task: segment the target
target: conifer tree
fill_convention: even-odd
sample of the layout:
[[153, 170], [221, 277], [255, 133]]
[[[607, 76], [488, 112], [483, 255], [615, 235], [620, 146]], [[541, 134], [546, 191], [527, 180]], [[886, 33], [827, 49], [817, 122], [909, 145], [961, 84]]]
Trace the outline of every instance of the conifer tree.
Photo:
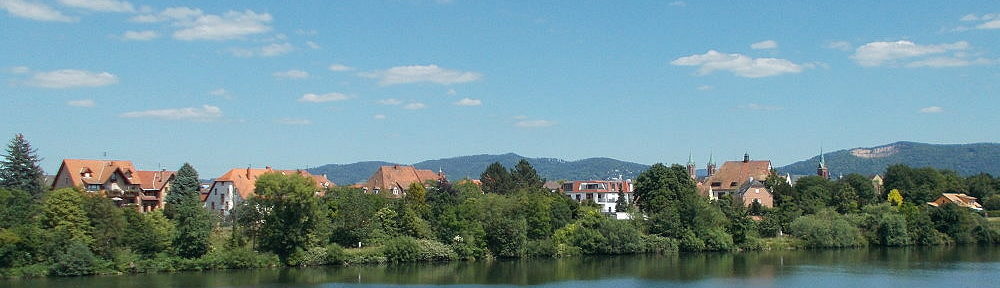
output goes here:
[[176, 229], [173, 241], [175, 250], [179, 256], [191, 258], [199, 257], [207, 252], [208, 242], [212, 227], [211, 218], [208, 211], [202, 208], [199, 196], [199, 183], [197, 171], [189, 164], [185, 163], [178, 171], [170, 187], [170, 192], [166, 198], [166, 207], [164, 214], [175, 222]]
[[494, 162], [486, 168], [486, 170], [481, 174], [480, 179], [482, 183], [482, 189], [484, 193], [491, 194], [503, 194], [511, 192], [514, 188], [514, 183], [511, 175], [507, 169], [500, 162]]
[[37, 165], [41, 158], [37, 156], [37, 150], [32, 148], [30, 144], [21, 133], [14, 135], [7, 148], [4, 156], [4, 160], [0, 161], [0, 187], [9, 189], [20, 190], [29, 193], [37, 198], [41, 196], [44, 191], [44, 174], [42, 169]]
[[539, 188], [543, 186], [545, 180], [541, 178], [531, 164], [525, 159], [521, 159], [516, 165], [511, 174], [516, 190]]

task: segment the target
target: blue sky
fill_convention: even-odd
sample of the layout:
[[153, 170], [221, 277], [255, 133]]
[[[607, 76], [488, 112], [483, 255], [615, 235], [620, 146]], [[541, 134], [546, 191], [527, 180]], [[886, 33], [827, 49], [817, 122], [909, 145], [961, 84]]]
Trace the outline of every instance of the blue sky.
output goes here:
[[44, 158], [43, 168], [53, 173], [62, 158], [131, 159], [142, 169], [175, 168], [188, 161], [208, 179], [231, 168], [268, 165], [287, 169], [370, 160], [407, 163], [464, 155], [514, 152], [526, 156], [574, 159], [608, 157], [648, 164], [685, 162], [690, 152], [701, 167], [712, 152], [717, 160], [738, 159], [745, 152], [780, 166], [816, 155], [821, 145], [828, 151], [904, 140], [937, 143], [998, 142], [1000, 68], [1000, 1], [877, 1], [873, 4], [838, 1], [417, 1], [296, 1], [292, 4], [252, 1], [0, 0], [0, 91], [3, 135], [24, 133]]

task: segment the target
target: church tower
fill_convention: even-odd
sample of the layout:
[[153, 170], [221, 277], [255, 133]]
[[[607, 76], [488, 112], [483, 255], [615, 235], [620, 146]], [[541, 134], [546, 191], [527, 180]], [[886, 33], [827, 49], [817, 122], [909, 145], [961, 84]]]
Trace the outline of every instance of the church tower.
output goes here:
[[824, 155], [822, 147], [821, 146], [821, 151], [820, 155], [821, 157], [819, 165], [817, 167], [817, 176], [819, 176], [825, 179], [830, 179], [829, 171], [825, 161], [825, 155]]
[[710, 154], [710, 156], [709, 160], [707, 164], [707, 172], [708, 176], [713, 176], [717, 172], [716, 168], [717, 168], [716, 164], [714, 163], [712, 154]]
[[689, 154], [689, 159], [687, 163], [686, 167], [690, 177], [693, 179], [697, 179], [696, 172], [696, 165], [692, 158], [692, 156], [690, 152]]

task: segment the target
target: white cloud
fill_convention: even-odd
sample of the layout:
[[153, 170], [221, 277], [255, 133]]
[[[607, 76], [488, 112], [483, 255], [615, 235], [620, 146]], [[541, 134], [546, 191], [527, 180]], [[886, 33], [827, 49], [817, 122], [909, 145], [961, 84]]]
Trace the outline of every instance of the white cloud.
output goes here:
[[41, 3], [31, 2], [20, 0], [0, 0], [0, 8], [4, 9], [10, 14], [17, 17], [40, 21], [65, 22], [74, 22], [78, 20], [76, 18], [67, 16], [61, 13], [61, 12]]
[[674, 1], [668, 4], [669, 6], [680, 7], [684, 7], [686, 6], [686, 2], [682, 1]]
[[714, 88], [713, 86], [707, 85], [701, 85], [696, 88], [697, 90], [704, 91], [713, 90]]
[[902, 59], [912, 58], [944, 53], [951, 51], [959, 51], [969, 49], [969, 44], [964, 41], [959, 41], [951, 44], [923, 45], [916, 44], [910, 41], [901, 40], [893, 42], [871, 42], [857, 48], [855, 53], [850, 57], [861, 66], [872, 67], [886, 65], [899, 65]]
[[546, 120], [523, 120], [515, 123], [515, 126], [525, 128], [530, 128], [549, 127], [555, 125], [556, 123], [552, 121]]
[[945, 110], [941, 107], [937, 106], [927, 106], [929, 107], [925, 107], [918, 110], [919, 113], [940, 113], [944, 111]]
[[928, 67], [938, 68], [947, 67], [960, 67], [978, 65], [990, 65], [998, 62], [990, 59], [982, 58], [970, 59], [955, 57], [933, 57], [908, 63], [904, 66], [909, 68]]
[[282, 118], [284, 119], [280, 119], [276, 120], [277, 123], [285, 125], [308, 125], [312, 124], [312, 120], [304, 119]]
[[300, 102], [306, 102], [319, 103], [335, 101], [342, 101], [347, 100], [351, 98], [351, 96], [345, 94], [339, 93], [315, 94], [311, 93], [307, 93], [297, 100]]
[[989, 30], [996, 29], [1000, 29], [1000, 19], [996, 20], [994, 20], [983, 23], [976, 26], [977, 29]]
[[260, 47], [251, 49], [241, 48], [235, 48], [230, 50], [231, 54], [238, 57], [271, 57], [286, 54], [294, 50], [294, 46], [289, 43], [273, 43]]
[[778, 106], [766, 105], [759, 104], [753, 103], [752, 103], [744, 105], [740, 105], [738, 108], [746, 110], [759, 111], [776, 111], [781, 110], [784, 108]]
[[526, 119], [529, 118], [525, 115], [516, 115], [512, 117], [513, 119], [524, 120], [522, 119]]
[[852, 50], [852, 46], [849, 42], [845, 41], [832, 41], [828, 43], [827, 42], [826, 48], [835, 49], [843, 51], [848, 51]]
[[128, 40], [142, 41], [146, 41], [158, 38], [160, 36], [156, 31], [149, 30], [145, 31], [127, 31], [123, 33], [122, 38]]
[[65, 69], [48, 72], [39, 72], [34, 74], [32, 78], [28, 80], [26, 84], [30, 86], [49, 88], [63, 88], [86, 87], [97, 87], [111, 85], [118, 82], [117, 76], [107, 72], [93, 72], [81, 70]]
[[[982, 22], [974, 26], [975, 29], [988, 30], [996, 29], [1000, 29], [1000, 14], [993, 13], [991, 14], [985, 14], [981, 16], [974, 14], [969, 14], [962, 17], [959, 21], [968, 22]], [[960, 26], [954, 30], [960, 31], [964, 31], [972, 29], [966, 26]]]
[[403, 106], [403, 109], [412, 110], [418, 110], [427, 108], [427, 105], [423, 103], [417, 102], [411, 102], [413, 103], [409, 103]]
[[239, 39], [251, 35], [264, 33], [271, 30], [269, 24], [273, 19], [269, 13], [257, 13], [251, 10], [239, 11], [229, 11], [220, 15], [206, 14], [200, 9], [185, 7], [170, 7], [157, 14], [146, 14], [134, 16], [130, 20], [134, 22], [150, 23], [170, 21], [172, 27], [179, 27], [173, 34], [173, 38], [186, 41], [207, 40], [222, 40]]
[[193, 107], [170, 109], [151, 110], [143, 111], [127, 112], [120, 115], [120, 117], [127, 118], [153, 118], [167, 120], [209, 121], [221, 118], [223, 114], [219, 107], [208, 105], [203, 105], [201, 108]]
[[102, 12], [120, 12], [126, 13], [136, 12], [132, 4], [126, 1], [106, 0], [58, 0], [61, 4], [66, 6], [85, 9]]
[[225, 99], [232, 99], [232, 94], [231, 96], [230, 92], [225, 89], [221, 88], [220, 88], [208, 92], [209, 95], [222, 97]]
[[454, 103], [455, 105], [462, 106], [478, 106], [482, 105], [482, 101], [478, 99], [464, 98]]
[[23, 74], [28, 73], [32, 70], [29, 67], [25, 66], [17, 66], [9, 68], [9, 72], [15, 74]]
[[316, 43], [312, 41], [306, 41], [306, 45], [312, 49], [319, 49], [322, 47]]
[[445, 93], [448, 95], [456, 95], [457, 93], [458, 92], [454, 89], [447, 89], [449, 90]]
[[718, 52], [714, 50], [710, 50], [704, 54], [681, 57], [676, 59], [671, 62], [672, 65], [681, 66], [699, 66], [697, 75], [706, 75], [718, 70], [729, 71], [741, 77], [754, 78], [766, 77], [789, 73], [800, 73], [806, 68], [810, 68], [814, 65], [808, 64], [800, 65], [784, 59], [772, 58], [754, 58], [740, 54], [726, 54]]
[[386, 115], [382, 114], [375, 114], [374, 116], [373, 114], [373, 119], [380, 120], [386, 119], [387, 118]]
[[435, 65], [428, 65], [426, 66], [403, 66], [393, 67], [386, 70], [360, 73], [359, 76], [368, 78], [379, 79], [379, 84], [384, 85], [405, 84], [409, 83], [428, 82], [446, 85], [458, 83], [464, 83], [478, 80], [483, 76], [475, 72], [466, 72], [441, 68]]
[[355, 69], [352, 67], [341, 64], [331, 64], [328, 69], [332, 71], [341, 72], [346, 71], [350, 71]]
[[83, 107], [93, 107], [95, 106], [95, 102], [91, 99], [82, 99], [80, 100], [74, 100], [66, 102], [68, 106]]
[[776, 41], [772, 40], [764, 40], [766, 41], [757, 42], [750, 45], [751, 48], [756, 50], [767, 49], [774, 49], [778, 47], [778, 43]]
[[403, 101], [398, 99], [390, 98], [388, 99], [384, 99], [377, 101], [378, 104], [387, 105], [399, 105], [403, 103]]
[[293, 68], [293, 70], [274, 72], [272, 75], [275, 77], [279, 78], [300, 79], [307, 78], [311, 75], [308, 72], [299, 70], [294, 70]]

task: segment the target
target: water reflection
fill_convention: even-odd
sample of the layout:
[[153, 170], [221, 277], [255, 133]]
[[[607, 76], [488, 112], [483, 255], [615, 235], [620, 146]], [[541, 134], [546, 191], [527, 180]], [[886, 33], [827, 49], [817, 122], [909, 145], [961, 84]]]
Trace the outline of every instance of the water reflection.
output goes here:
[[438, 285], [442, 284], [529, 285], [544, 284], [569, 287], [584, 286], [601, 287], [609, 285], [618, 287], [655, 285], [664, 286], [771, 286], [800, 285], [837, 287], [847, 283], [860, 284], [857, 279], [865, 279], [864, 283], [896, 283], [902, 280], [925, 284], [936, 278], [929, 275], [960, 277], [977, 276], [989, 278], [1000, 277], [1000, 247], [961, 247], [821, 250], [811, 251], [774, 251], [739, 253], [700, 253], [673, 255], [598, 256], [561, 259], [532, 259], [509, 261], [456, 262], [449, 263], [274, 269], [171, 273], [0, 281], [0, 286], [9, 287], [290, 287], [341, 286], [355, 284]]

